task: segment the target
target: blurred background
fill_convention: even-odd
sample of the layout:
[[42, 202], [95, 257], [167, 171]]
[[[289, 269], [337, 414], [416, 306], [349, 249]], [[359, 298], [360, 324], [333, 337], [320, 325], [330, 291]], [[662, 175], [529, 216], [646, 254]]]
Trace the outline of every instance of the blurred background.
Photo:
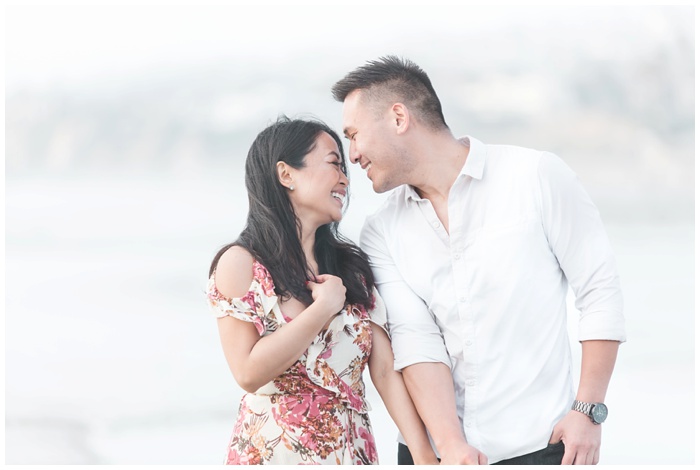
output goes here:
[[[692, 464], [695, 460], [694, 247], [695, 7], [491, 7], [382, 5], [252, 6], [173, 6], [148, 1], [141, 6], [6, 5], [5, 61], [5, 459], [8, 464], [221, 464], [241, 394], [223, 359], [215, 323], [205, 304], [208, 265], [219, 247], [235, 239], [246, 219], [247, 199], [243, 185], [243, 161], [254, 136], [280, 114], [318, 117], [341, 131], [341, 105], [332, 100], [329, 88], [349, 70], [381, 55], [396, 54], [411, 58], [427, 71], [443, 104], [446, 119], [455, 135], [469, 134], [487, 143], [519, 145], [556, 152], [575, 170], [599, 208], [615, 251], [625, 296], [628, 343], [622, 346], [607, 398], [611, 416], [604, 426], [601, 464]], [[351, 168], [352, 199], [341, 229], [356, 242], [365, 216], [374, 211], [386, 196], [375, 195], [361, 170]], [[367, 376], [369, 396], [381, 463], [395, 464], [395, 428]], [[570, 300], [573, 357], [581, 356], [575, 337], [577, 313]]]

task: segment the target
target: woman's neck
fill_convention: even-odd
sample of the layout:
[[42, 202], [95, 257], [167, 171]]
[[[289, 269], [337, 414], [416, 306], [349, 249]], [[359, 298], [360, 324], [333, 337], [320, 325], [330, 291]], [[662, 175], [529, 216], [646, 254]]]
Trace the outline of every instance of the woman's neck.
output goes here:
[[314, 250], [315, 246], [316, 228], [313, 229], [313, 231], [305, 231], [302, 224], [301, 237], [300, 236], [301, 241], [302, 249], [306, 260], [307, 266], [311, 269], [313, 274], [316, 275], [318, 274], [318, 266], [315, 257]]

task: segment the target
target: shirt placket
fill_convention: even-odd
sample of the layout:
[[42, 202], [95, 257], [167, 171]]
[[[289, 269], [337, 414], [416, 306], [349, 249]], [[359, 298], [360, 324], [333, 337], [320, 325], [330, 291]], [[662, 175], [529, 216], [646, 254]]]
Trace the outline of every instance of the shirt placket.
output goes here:
[[418, 206], [421, 211], [423, 216], [430, 225], [433, 230], [443, 243], [447, 246], [449, 246], [449, 235], [440, 221], [430, 201], [426, 199], [422, 199], [418, 201]]
[[461, 365], [462, 370], [456, 371], [454, 375], [464, 381], [463, 386], [464, 393], [462, 409], [463, 426], [468, 442], [479, 449], [477, 424], [476, 420], [478, 379], [477, 374], [477, 362], [474, 312], [471, 308], [468, 285], [469, 279], [468, 268], [464, 252], [467, 248], [466, 205], [466, 199], [471, 179], [464, 175], [460, 175], [453, 188], [448, 199], [448, 214], [451, 229], [449, 238], [455, 297], [457, 301], [457, 308], [460, 321], [463, 361]]

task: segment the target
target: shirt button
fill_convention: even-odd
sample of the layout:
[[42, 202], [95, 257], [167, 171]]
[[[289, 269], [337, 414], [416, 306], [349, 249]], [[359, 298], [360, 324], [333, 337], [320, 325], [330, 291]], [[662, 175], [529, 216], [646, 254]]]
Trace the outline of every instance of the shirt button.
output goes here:
[[466, 346], [470, 346], [474, 343], [470, 340], [468, 340], [465, 342]]
[[454, 257], [455, 261], [456, 260], [460, 259], [460, 254], [455, 254]]
[[460, 297], [459, 301], [463, 303], [466, 301], [466, 297], [462, 296], [463, 297]]
[[475, 385], [475, 381], [470, 381], [466, 384], [471, 387]]
[[440, 226], [440, 222], [438, 221], [434, 221], [433, 224], [434, 227], [437, 228]]
[[466, 422], [465, 425], [467, 427], [471, 427], [471, 422]]

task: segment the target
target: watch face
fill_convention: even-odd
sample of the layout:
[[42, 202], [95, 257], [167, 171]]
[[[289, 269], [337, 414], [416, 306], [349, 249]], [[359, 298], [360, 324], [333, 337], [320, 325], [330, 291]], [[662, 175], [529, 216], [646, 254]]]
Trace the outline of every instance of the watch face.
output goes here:
[[591, 415], [594, 422], [600, 424], [604, 422], [608, 414], [608, 410], [605, 404], [600, 403], [594, 405], [592, 410]]

